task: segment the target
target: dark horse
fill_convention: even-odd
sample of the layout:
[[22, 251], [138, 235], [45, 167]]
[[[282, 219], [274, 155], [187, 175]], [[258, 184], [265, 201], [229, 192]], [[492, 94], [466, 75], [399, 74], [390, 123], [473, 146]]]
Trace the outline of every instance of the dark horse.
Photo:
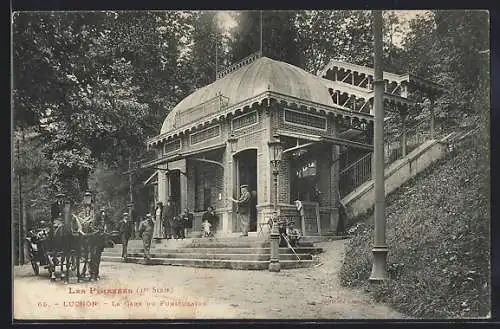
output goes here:
[[100, 260], [100, 254], [104, 246], [104, 230], [98, 225], [94, 219], [81, 223], [81, 219], [72, 214], [70, 203], [64, 204], [64, 222], [59, 220], [53, 223], [49, 231], [49, 235], [47, 239], [43, 241], [42, 246], [46, 256], [51, 280], [56, 280], [55, 271], [59, 264], [61, 271], [61, 278], [68, 282], [70, 278], [70, 271], [76, 271], [76, 277], [78, 282], [85, 277], [87, 270], [89, 266], [91, 279], [97, 279]]
[[81, 253], [82, 239], [80, 233], [74, 229], [75, 225], [70, 215], [70, 206], [69, 203], [64, 206], [64, 217], [62, 221], [60, 218], [55, 219], [49, 229], [48, 238], [42, 241], [42, 250], [44, 250], [48, 265], [49, 274], [52, 281], [56, 279], [55, 272], [58, 265], [60, 266], [61, 274], [61, 278], [69, 283], [70, 271], [71, 270], [77, 269], [77, 277], [80, 277], [79, 268], [79, 264]]

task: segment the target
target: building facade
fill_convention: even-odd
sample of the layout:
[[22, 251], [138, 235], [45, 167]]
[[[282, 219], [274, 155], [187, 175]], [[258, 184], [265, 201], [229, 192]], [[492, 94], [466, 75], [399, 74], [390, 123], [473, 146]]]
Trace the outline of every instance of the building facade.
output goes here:
[[[165, 203], [171, 197], [179, 209], [189, 208], [195, 215], [194, 229], [199, 229], [202, 214], [208, 206], [214, 206], [221, 222], [218, 232], [224, 234], [241, 232], [236, 214], [238, 208], [230, 199], [239, 197], [239, 186], [246, 183], [256, 196], [251, 215], [250, 232], [265, 233], [269, 229], [265, 224], [272, 216], [276, 197], [280, 215], [292, 217], [306, 235], [336, 233], [339, 213], [339, 172], [342, 167], [372, 151], [373, 121], [372, 103], [373, 99], [373, 72], [355, 72], [353, 67], [343, 68], [338, 65], [326, 69], [316, 76], [292, 65], [255, 54], [219, 73], [217, 81], [196, 91], [184, 99], [169, 112], [158, 135], [148, 140], [148, 148], [156, 150], [157, 159], [144, 164], [143, 168], [155, 168], [157, 177], [156, 199]], [[405, 109], [414, 105], [406, 97], [406, 88], [411, 82], [407, 79], [394, 79], [386, 84], [396, 92], [386, 95], [386, 103]], [[283, 149], [277, 182], [277, 197], [275, 196], [272, 161], [274, 154], [269, 144], [273, 141], [279, 141]], [[301, 200], [305, 210], [301, 217], [295, 205], [296, 200]], [[350, 81], [346, 82], [345, 74], [351, 74]], [[346, 161], [345, 153], [351, 154]]]

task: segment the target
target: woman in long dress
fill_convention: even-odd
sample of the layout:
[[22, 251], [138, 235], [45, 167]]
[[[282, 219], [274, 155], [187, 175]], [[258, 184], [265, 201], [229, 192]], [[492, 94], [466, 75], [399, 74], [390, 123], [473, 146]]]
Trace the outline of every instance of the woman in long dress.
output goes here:
[[156, 239], [163, 239], [164, 237], [164, 232], [162, 219], [162, 215], [163, 207], [162, 202], [158, 202], [155, 210], [154, 217], [154, 227], [153, 238]]

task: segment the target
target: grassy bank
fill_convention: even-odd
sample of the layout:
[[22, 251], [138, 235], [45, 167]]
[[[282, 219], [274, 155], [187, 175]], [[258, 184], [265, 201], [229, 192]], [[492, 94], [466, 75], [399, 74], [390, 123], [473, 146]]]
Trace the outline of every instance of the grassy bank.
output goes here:
[[489, 153], [488, 142], [484, 134], [467, 137], [453, 153], [407, 183], [386, 199], [387, 241], [390, 248], [388, 259], [390, 279], [386, 284], [372, 285], [368, 283], [372, 262], [373, 216], [369, 216], [350, 230], [352, 237], [347, 246], [345, 260], [340, 274], [342, 286], [362, 287], [371, 294], [375, 300], [388, 303], [397, 310], [410, 316], [429, 318], [484, 317], [490, 312], [490, 208]]

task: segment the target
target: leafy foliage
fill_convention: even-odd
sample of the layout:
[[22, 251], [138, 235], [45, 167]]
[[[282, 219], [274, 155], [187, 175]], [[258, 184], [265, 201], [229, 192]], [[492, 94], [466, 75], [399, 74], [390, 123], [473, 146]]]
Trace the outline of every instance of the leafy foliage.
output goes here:
[[404, 56], [406, 65], [404, 69], [443, 85], [448, 89], [447, 93], [437, 100], [436, 104], [437, 108], [436, 114], [444, 127], [452, 127], [462, 121], [465, 116], [473, 116], [478, 114], [477, 100], [476, 96], [484, 87], [478, 88], [481, 73], [485, 71], [484, 60], [479, 52], [489, 49], [488, 38], [488, 12], [479, 10], [441, 11], [437, 10], [431, 15], [420, 16], [410, 22], [410, 31], [404, 41]]
[[65, 190], [74, 195], [86, 189], [88, 176], [99, 160], [117, 166], [127, 161], [128, 157], [142, 149], [147, 136], [156, 133], [159, 121], [165, 116], [164, 108], [176, 103], [184, 94], [178, 91], [179, 86], [176, 82], [179, 75], [178, 61], [184, 24], [182, 12], [141, 14], [126, 12], [119, 13], [109, 12], [73, 13], [24, 13], [16, 15], [14, 21], [14, 69], [16, 73], [14, 84], [15, 123], [18, 127], [35, 125], [46, 142], [42, 151], [53, 164], [51, 184], [54, 188]]
[[299, 67], [304, 67], [304, 60], [297, 40], [298, 36], [298, 32], [294, 23], [296, 13], [292, 11], [285, 11], [268, 10], [264, 11], [245, 11], [240, 13], [237, 19], [238, 26], [233, 33], [230, 47], [233, 61], [238, 61], [260, 49], [260, 23], [262, 14], [262, 45], [263, 55], [278, 60], [286, 62]]
[[297, 26], [297, 37], [300, 48], [300, 51], [304, 53], [305, 69], [313, 73], [322, 68], [332, 59], [342, 60], [361, 65], [371, 65], [373, 62], [373, 37], [371, 27], [371, 17], [369, 11], [350, 11], [308, 10], [298, 12], [296, 16], [295, 23]]
[[373, 233], [373, 216], [351, 230], [353, 236], [347, 248], [345, 260], [341, 270], [341, 281], [343, 285], [363, 287], [372, 294], [375, 299], [390, 303], [398, 310], [412, 316], [428, 318], [445, 318], [486, 316], [490, 310], [489, 203], [489, 151], [487, 147], [474, 147], [483, 143], [488, 145], [483, 132], [469, 137], [455, 153], [440, 163], [404, 185], [387, 200], [386, 214], [387, 228], [387, 240], [390, 250], [388, 259], [390, 279], [387, 285], [371, 286], [367, 282], [371, 269], [372, 257], [370, 249]]

